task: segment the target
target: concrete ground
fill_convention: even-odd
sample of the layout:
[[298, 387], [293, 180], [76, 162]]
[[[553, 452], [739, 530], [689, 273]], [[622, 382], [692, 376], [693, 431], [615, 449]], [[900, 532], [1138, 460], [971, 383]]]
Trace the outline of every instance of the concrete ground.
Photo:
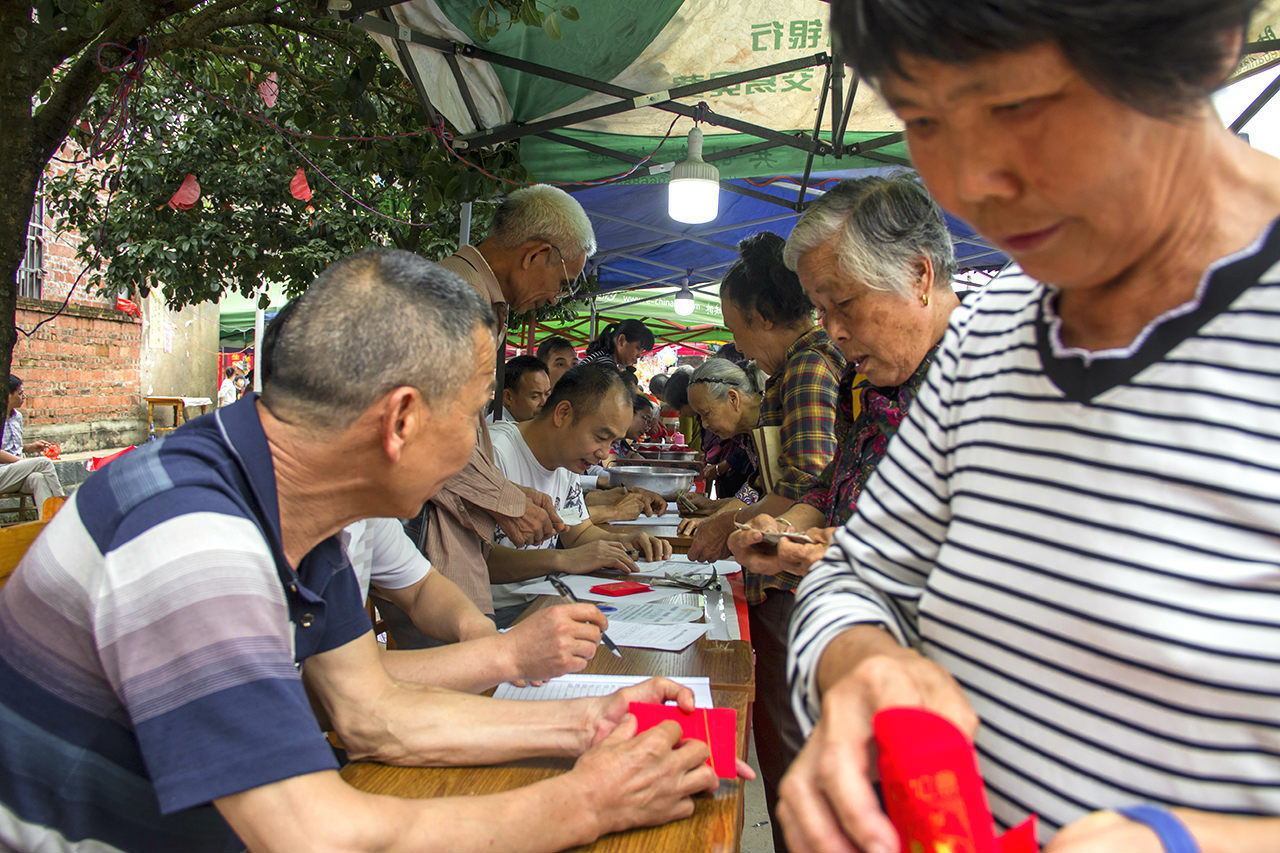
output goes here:
[[774, 848], [769, 815], [767, 810], [763, 786], [759, 778], [760, 771], [754, 748], [753, 738], [749, 736], [748, 761], [757, 774], [757, 779], [746, 783], [744, 809], [744, 822], [741, 849], [742, 853], [773, 853]]

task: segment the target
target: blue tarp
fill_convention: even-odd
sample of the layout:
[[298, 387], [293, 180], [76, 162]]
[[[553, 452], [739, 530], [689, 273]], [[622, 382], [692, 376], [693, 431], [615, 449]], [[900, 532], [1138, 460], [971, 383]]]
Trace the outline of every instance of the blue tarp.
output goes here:
[[[692, 284], [718, 280], [737, 257], [737, 242], [752, 234], [766, 229], [788, 237], [798, 218], [794, 210], [760, 199], [721, 190], [719, 216], [708, 224], [688, 225], [671, 220], [667, 210], [667, 185], [664, 177], [653, 183], [599, 186], [573, 193], [591, 216], [599, 247], [588, 268], [598, 274], [602, 290], [680, 285], [687, 276]], [[963, 222], [947, 216], [961, 270], [999, 269], [1008, 259], [979, 238]], [[745, 180], [722, 181], [792, 202], [798, 193], [785, 181], [759, 187]], [[827, 173], [811, 176], [810, 186], [829, 179], [897, 171], [891, 168], [860, 170], [855, 173]]]

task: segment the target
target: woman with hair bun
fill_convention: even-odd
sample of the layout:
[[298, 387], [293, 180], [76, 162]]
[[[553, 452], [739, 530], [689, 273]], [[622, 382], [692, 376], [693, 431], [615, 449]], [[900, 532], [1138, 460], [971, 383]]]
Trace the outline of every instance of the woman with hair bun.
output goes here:
[[636, 364], [637, 360], [652, 349], [655, 343], [655, 335], [642, 321], [635, 319], [627, 319], [616, 323], [609, 323], [588, 347], [580, 363], [607, 363], [619, 369], [630, 367]]
[[[688, 556], [696, 561], [728, 557], [727, 541], [736, 521], [744, 521], [760, 513], [776, 516], [816, 485], [836, 450], [838, 386], [847, 361], [816, 322], [813, 308], [795, 273], [783, 261], [784, 238], [764, 231], [739, 243], [740, 256], [719, 287], [723, 319], [741, 355], [769, 375], [760, 400], [759, 426], [779, 428], [778, 474], [771, 492], [750, 506], [736, 499], [697, 526]], [[787, 626], [800, 576], [782, 571], [774, 576], [744, 573], [751, 636], [756, 655], [757, 698], [754, 733], [771, 820], [776, 828], [777, 784], [804, 740], [788, 701], [785, 668]], [[691, 385], [690, 402], [717, 383]], [[775, 850], [786, 850], [781, 832], [774, 832]], [[762, 470], [770, 460], [759, 460]]]

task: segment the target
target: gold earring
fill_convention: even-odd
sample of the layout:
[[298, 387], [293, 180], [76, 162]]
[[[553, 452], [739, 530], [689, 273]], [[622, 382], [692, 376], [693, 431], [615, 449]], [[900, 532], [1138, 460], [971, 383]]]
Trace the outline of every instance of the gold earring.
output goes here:
[[929, 296], [927, 292], [921, 295], [921, 301], [922, 307], [927, 307], [929, 304]]

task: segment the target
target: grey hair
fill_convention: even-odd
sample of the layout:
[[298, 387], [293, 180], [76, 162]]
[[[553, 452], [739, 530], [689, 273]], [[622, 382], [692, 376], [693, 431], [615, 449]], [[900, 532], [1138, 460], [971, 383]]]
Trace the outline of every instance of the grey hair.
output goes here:
[[493, 334], [497, 321], [489, 305], [458, 276], [409, 251], [372, 249], [345, 258], [328, 267], [302, 296], [290, 303], [286, 318], [277, 317], [270, 346], [265, 348], [263, 404], [286, 423], [298, 418], [321, 429], [338, 429], [349, 425], [382, 395], [400, 386], [415, 386], [431, 405], [454, 400], [475, 366], [474, 332], [479, 327]]
[[513, 249], [530, 240], [545, 240], [562, 252], [566, 260], [572, 260], [584, 254], [589, 257], [595, 253], [597, 245], [591, 222], [579, 202], [563, 190], [543, 183], [519, 189], [507, 195], [495, 213], [489, 235], [503, 249]]
[[810, 251], [834, 241], [836, 257], [842, 274], [872, 289], [893, 292], [910, 299], [920, 275], [920, 258], [927, 257], [932, 263], [936, 282], [949, 284], [956, 271], [954, 249], [941, 209], [910, 173], [900, 173], [889, 178], [873, 177], [842, 181], [811, 204], [796, 225], [784, 249], [784, 263], [794, 271], [801, 257]]
[[721, 358], [711, 358], [694, 370], [689, 380], [689, 387], [700, 384], [705, 384], [713, 399], [721, 400], [726, 398], [731, 388], [742, 393], [763, 396], [766, 375], [757, 368], [754, 361], [748, 361], [742, 366]]

